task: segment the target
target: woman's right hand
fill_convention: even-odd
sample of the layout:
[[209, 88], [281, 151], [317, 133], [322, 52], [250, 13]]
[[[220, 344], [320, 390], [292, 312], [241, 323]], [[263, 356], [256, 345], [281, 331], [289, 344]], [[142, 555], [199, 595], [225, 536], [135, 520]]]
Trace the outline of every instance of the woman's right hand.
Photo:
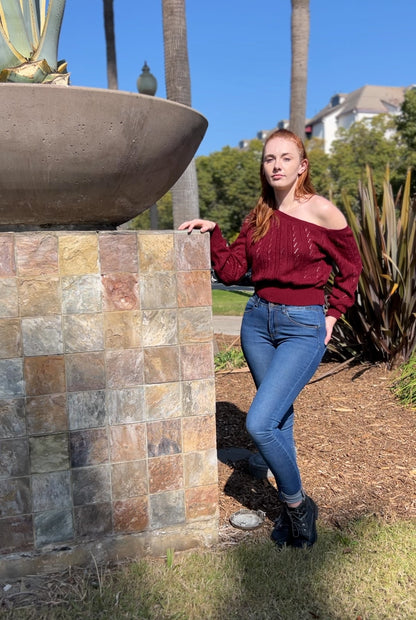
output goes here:
[[183, 222], [178, 229], [181, 230], [186, 230], [190, 233], [194, 229], [199, 229], [201, 233], [208, 232], [212, 232], [217, 224], [212, 221], [200, 219], [194, 219], [192, 220]]

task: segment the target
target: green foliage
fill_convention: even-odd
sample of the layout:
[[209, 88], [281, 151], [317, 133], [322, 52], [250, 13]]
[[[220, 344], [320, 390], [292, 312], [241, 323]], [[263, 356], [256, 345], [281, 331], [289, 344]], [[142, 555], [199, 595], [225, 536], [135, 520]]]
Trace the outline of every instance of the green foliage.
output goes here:
[[306, 144], [307, 151], [310, 164], [311, 179], [317, 193], [324, 196], [332, 201], [333, 187], [333, 182], [330, 170], [330, 156], [324, 152], [324, 142], [322, 139], [312, 138]]
[[196, 161], [199, 188], [200, 210], [201, 217], [218, 222], [226, 238], [230, 240], [239, 232], [243, 219], [255, 205], [260, 194], [260, 187], [259, 172], [262, 148], [262, 143], [258, 140], [252, 140], [247, 150], [234, 149], [228, 146], [208, 156], [200, 156]]
[[361, 218], [355, 216], [347, 200], [345, 206], [349, 222], [360, 248], [363, 265], [363, 270], [359, 282], [357, 303], [346, 313], [345, 319], [337, 322], [334, 332], [334, 342], [349, 352], [360, 352], [365, 359], [371, 361], [383, 361], [393, 366], [409, 359], [416, 346], [416, 204], [410, 200], [410, 173], [408, 174], [403, 194], [400, 201], [395, 202], [388, 177], [385, 178], [382, 206], [380, 210], [371, 173], [367, 167], [367, 184], [360, 184], [361, 208]]
[[214, 357], [215, 370], [218, 371], [231, 370], [240, 368], [246, 366], [246, 362], [242, 350], [238, 347], [230, 347], [225, 350], [218, 353]]
[[398, 375], [392, 385], [392, 391], [397, 396], [401, 403], [415, 407], [416, 407], [416, 354], [413, 354], [407, 362], [402, 365], [399, 369]]
[[48, 6], [46, 0], [42, 2], [38, 0], [0, 0], [0, 81], [7, 82], [51, 82], [68, 83], [69, 76], [66, 72], [66, 63], [64, 62], [58, 66], [57, 56], [58, 42], [65, 6], [66, 0], [49, 0]]
[[373, 182], [377, 197], [382, 196], [385, 171], [387, 164], [390, 169], [390, 180], [395, 191], [403, 181], [402, 166], [402, 153], [394, 129], [394, 121], [386, 114], [356, 122], [347, 130], [340, 128], [338, 132], [338, 138], [333, 142], [329, 164], [333, 190], [333, 201], [339, 205], [348, 200], [354, 211], [358, 212], [360, 203], [359, 186], [366, 179], [366, 166], [370, 167], [373, 173]]

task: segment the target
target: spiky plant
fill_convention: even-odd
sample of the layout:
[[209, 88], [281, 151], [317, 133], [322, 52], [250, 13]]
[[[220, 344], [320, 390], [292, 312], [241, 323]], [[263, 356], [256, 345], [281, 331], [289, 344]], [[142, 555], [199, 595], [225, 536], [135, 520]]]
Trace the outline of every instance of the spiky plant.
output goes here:
[[58, 63], [57, 54], [59, 37], [65, 6], [66, 0], [11, 0], [0, 0], [0, 82], [68, 83], [69, 75], [66, 71], [66, 62]]
[[404, 189], [401, 196], [394, 200], [387, 170], [384, 186], [381, 210], [377, 203], [371, 172], [367, 167], [367, 183], [360, 186], [361, 209], [361, 218], [354, 214], [347, 200], [345, 206], [349, 223], [353, 231], [360, 249], [363, 263], [363, 270], [359, 282], [357, 303], [347, 312], [343, 320], [337, 322], [333, 343], [341, 350], [359, 354], [365, 359], [373, 362], [384, 361], [391, 367], [408, 360], [416, 347], [416, 201], [410, 197], [410, 188], [411, 178], [408, 172]]

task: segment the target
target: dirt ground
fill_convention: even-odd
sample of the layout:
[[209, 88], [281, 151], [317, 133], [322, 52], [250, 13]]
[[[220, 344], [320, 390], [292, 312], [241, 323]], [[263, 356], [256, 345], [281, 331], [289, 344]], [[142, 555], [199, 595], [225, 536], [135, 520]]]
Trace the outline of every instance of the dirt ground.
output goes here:
[[[416, 518], [416, 410], [401, 406], [390, 390], [393, 374], [384, 367], [376, 365], [350, 365], [340, 369], [337, 362], [323, 362], [313, 378], [295, 402], [295, 433], [300, 469], [305, 490], [319, 505], [319, 520], [324, 524], [342, 528], [350, 521], [365, 515], [376, 515], [388, 521]], [[224, 540], [239, 531], [229, 525], [229, 518], [235, 511], [245, 508], [264, 511], [267, 515], [262, 530], [269, 532], [278, 509], [277, 491], [271, 483], [255, 479], [248, 473], [248, 459], [238, 460], [224, 459], [219, 462], [220, 530]], [[217, 427], [217, 449], [242, 448], [255, 452], [255, 448], [245, 429], [245, 417], [255, 393], [254, 384], [247, 369], [216, 375]], [[216, 337], [220, 351], [228, 346], [240, 344], [234, 337], [220, 335]]]

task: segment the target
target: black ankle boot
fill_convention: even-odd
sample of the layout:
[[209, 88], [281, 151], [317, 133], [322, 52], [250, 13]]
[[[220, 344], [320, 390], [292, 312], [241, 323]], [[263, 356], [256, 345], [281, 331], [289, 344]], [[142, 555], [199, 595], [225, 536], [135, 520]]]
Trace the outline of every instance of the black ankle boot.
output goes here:
[[281, 547], [292, 544], [292, 533], [291, 522], [284, 506], [283, 505], [281, 511], [274, 523], [274, 528], [271, 534], [271, 538], [276, 545], [276, 546]]
[[291, 524], [291, 530], [292, 538], [291, 545], [299, 548], [312, 546], [317, 540], [316, 520], [318, 516], [318, 507], [314, 501], [308, 496], [306, 494], [304, 499], [300, 505], [294, 508], [286, 507], [286, 511]]

